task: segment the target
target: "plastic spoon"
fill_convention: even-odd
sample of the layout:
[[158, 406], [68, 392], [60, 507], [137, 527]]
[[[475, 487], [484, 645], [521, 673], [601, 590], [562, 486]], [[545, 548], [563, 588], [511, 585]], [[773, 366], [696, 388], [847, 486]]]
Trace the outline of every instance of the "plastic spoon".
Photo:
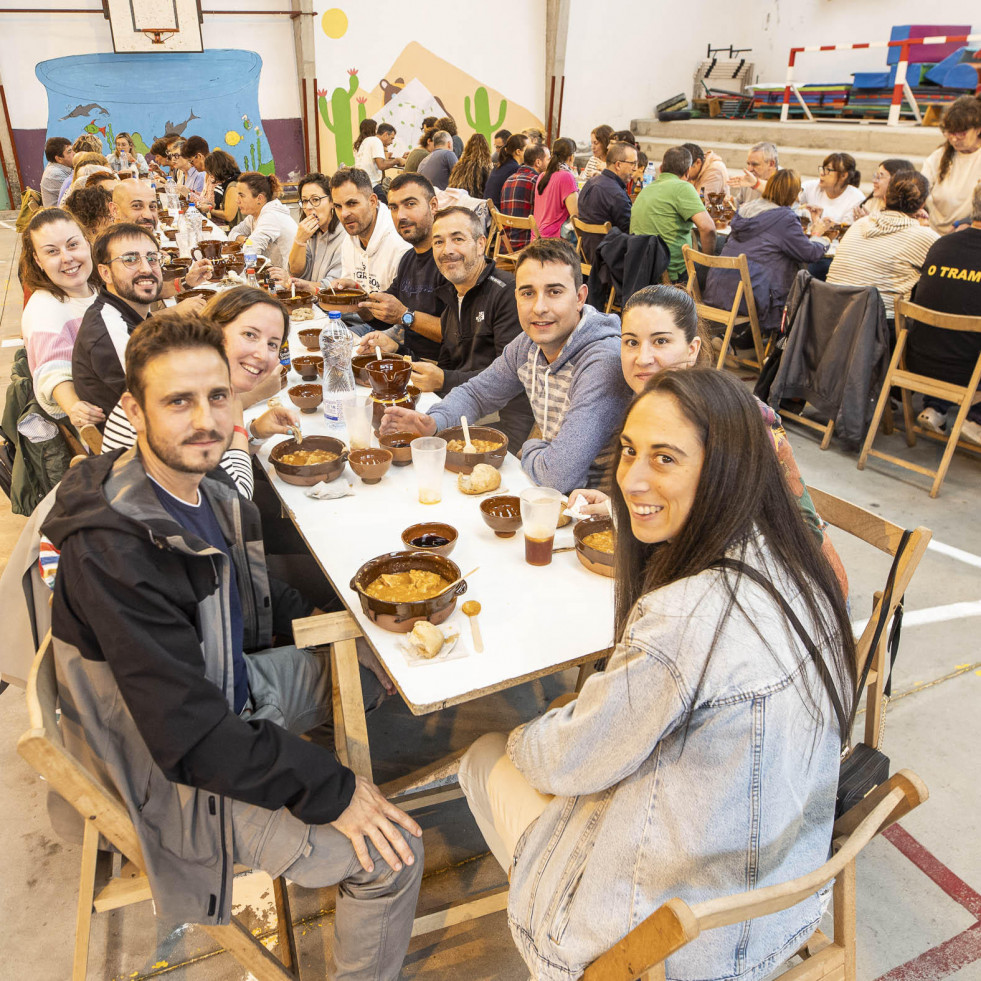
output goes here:
[[468, 617], [472, 634], [474, 649], [477, 653], [483, 652], [484, 647], [477, 617], [481, 610], [481, 604], [473, 599], [462, 603], [462, 612]]
[[461, 416], [461, 423], [464, 435], [464, 453], [476, 453], [476, 449], [471, 440], [469, 428], [466, 416]]
[[375, 351], [377, 360], [382, 361], [382, 355], [381, 350], [379, 345], [375, 345]]

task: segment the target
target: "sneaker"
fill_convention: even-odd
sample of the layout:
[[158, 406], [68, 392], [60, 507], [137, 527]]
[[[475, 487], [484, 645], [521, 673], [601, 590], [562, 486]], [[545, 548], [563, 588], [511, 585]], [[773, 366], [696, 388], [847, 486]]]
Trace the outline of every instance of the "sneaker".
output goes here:
[[963, 424], [960, 433], [960, 438], [977, 445], [981, 445], [981, 424], [968, 419]]
[[917, 417], [917, 424], [924, 429], [942, 435], [945, 431], [946, 416], [933, 407], [927, 407], [922, 410]]

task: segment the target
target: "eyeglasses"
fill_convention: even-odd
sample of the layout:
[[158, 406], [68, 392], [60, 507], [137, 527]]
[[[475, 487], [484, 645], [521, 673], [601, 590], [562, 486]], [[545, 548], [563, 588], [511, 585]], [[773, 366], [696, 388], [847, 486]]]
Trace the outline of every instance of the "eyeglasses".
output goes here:
[[315, 208], [320, 206], [323, 201], [329, 200], [327, 196], [311, 196], [305, 199], [301, 199], [301, 206], [304, 207], [310, 206]]
[[822, 165], [819, 169], [819, 175], [839, 174], [845, 172], [836, 170], [833, 168], [827, 168]]
[[125, 267], [130, 268], [138, 267], [144, 259], [151, 268], [159, 265], [161, 261], [161, 254], [158, 252], [149, 252], [145, 254], [137, 252], [128, 252], [109, 260], [109, 264], [116, 261], [121, 261]]
[[167, 159], [172, 160], [176, 160], [180, 159], [181, 154], [167, 154]]

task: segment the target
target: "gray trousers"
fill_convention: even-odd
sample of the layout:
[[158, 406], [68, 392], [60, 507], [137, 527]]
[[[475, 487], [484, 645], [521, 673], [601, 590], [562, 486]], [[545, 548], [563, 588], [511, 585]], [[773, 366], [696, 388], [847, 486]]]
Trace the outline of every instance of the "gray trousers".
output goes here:
[[[391, 981], [398, 978], [409, 942], [423, 870], [423, 848], [421, 839], [404, 834], [417, 861], [395, 873], [368, 841], [368, 846], [375, 871], [364, 872], [349, 839], [331, 825], [305, 825], [284, 808], [274, 812], [234, 800], [232, 810], [235, 862], [281, 875], [308, 889], [337, 884], [335, 934], [327, 977], [347, 981]], [[329, 672], [324, 657], [293, 647], [286, 647], [246, 656], [252, 702], [242, 713], [242, 718], [269, 719], [297, 734], [305, 732], [330, 718], [331, 700]]]

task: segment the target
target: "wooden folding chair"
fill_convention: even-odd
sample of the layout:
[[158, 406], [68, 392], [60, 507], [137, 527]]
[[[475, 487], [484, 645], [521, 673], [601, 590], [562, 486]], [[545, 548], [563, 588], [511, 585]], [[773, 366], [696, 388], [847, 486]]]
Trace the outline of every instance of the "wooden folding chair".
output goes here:
[[[904, 300], [897, 300], [895, 306], [896, 344], [857, 465], [862, 471], [870, 455], [890, 462], [906, 469], [934, 478], [930, 491], [930, 498], [937, 497], [956, 448], [981, 455], [981, 446], [960, 439], [961, 430], [981, 382], [981, 353], [977, 358], [968, 386], [961, 386], [909, 371], [906, 367], [906, 347], [909, 330], [907, 323], [908, 318], [931, 327], [963, 332], [981, 333], [981, 316], [973, 317], [941, 313]], [[946, 444], [938, 470], [933, 470], [872, 448], [879, 424], [888, 407], [890, 390], [895, 386], [901, 389], [906, 441], [910, 447], [915, 446], [917, 434]], [[958, 407], [956, 418], [947, 434], [938, 434], [917, 426], [912, 408], [911, 391], [954, 402]]]
[[856, 981], [856, 914], [855, 893], [857, 856], [872, 839], [928, 799], [928, 789], [913, 771], [901, 770], [835, 822], [832, 837], [833, 857], [817, 870], [789, 882], [690, 905], [677, 898], [669, 900], [587, 968], [582, 981], [665, 981], [665, 960], [709, 929], [740, 923], [784, 910], [800, 903], [833, 880], [833, 940], [818, 930], [798, 952], [804, 960], [769, 977], [786, 981]]
[[[118, 796], [66, 749], [58, 723], [56, 678], [53, 645], [50, 631], [41, 646], [32, 667], [26, 694], [31, 728], [18, 740], [17, 751], [84, 820], [84, 829], [72, 981], [86, 981], [90, 926], [93, 909], [100, 913], [152, 898], [137, 834], [129, 815]], [[274, 879], [281, 964], [236, 916], [229, 925], [202, 927], [239, 961], [259, 981], [295, 981], [300, 976], [285, 878]], [[107, 885], [96, 892], [96, 873], [100, 836], [110, 842], [123, 856], [123, 866], [119, 875], [110, 879]]]
[[[687, 290], [695, 302], [698, 315], [708, 321], [724, 325], [725, 330], [716, 367], [721, 370], [727, 362], [760, 371], [769, 349], [769, 342], [764, 348], [748, 267], [746, 254], [730, 257], [708, 255], [683, 244], [682, 250], [688, 275]], [[705, 303], [698, 283], [696, 266], [702, 266], [712, 269], [734, 270], [739, 272], [740, 280], [730, 309], [713, 307]], [[734, 327], [750, 324], [756, 360], [738, 357], [730, 347]], [[748, 315], [739, 315], [739, 309], [744, 298]]]
[[607, 235], [613, 226], [610, 221], [600, 224], [587, 223], [573, 215], [572, 223], [576, 238], [576, 251], [580, 258], [582, 271], [584, 278], [588, 277], [591, 271], [591, 264], [587, 259], [583, 248], [582, 235], [586, 234]]
[[86, 450], [91, 455], [99, 455], [102, 451], [103, 436], [96, 426], [91, 424], [88, 424], [81, 427], [79, 434]]
[[[912, 533], [897, 570], [889, 609], [881, 610], [883, 592], [877, 591], [873, 594], [872, 613], [860, 637], [856, 638], [856, 667], [858, 672], [867, 661], [873, 635], [880, 616], [884, 616], [886, 627], [882, 632], [867, 680], [865, 733], [864, 742], [874, 749], [879, 746], [885, 711], [885, 690], [888, 678], [887, 643], [892, 620], [932, 537], [932, 531], [920, 525]], [[828, 524], [840, 529], [892, 557], [896, 555], [903, 533], [902, 528], [881, 516], [817, 488], [809, 487], [810, 496], [818, 513]]]
[[490, 226], [488, 230], [485, 248], [485, 258], [493, 258], [495, 244], [500, 228], [495, 216], [500, 214], [492, 199], [487, 200], [488, 213], [490, 220]]
[[514, 249], [507, 235], [507, 231], [518, 229], [531, 232], [531, 241], [541, 237], [533, 215], [522, 218], [504, 214], [495, 209], [493, 219], [498, 229], [492, 256], [498, 268], [513, 270], [521, 250]]

